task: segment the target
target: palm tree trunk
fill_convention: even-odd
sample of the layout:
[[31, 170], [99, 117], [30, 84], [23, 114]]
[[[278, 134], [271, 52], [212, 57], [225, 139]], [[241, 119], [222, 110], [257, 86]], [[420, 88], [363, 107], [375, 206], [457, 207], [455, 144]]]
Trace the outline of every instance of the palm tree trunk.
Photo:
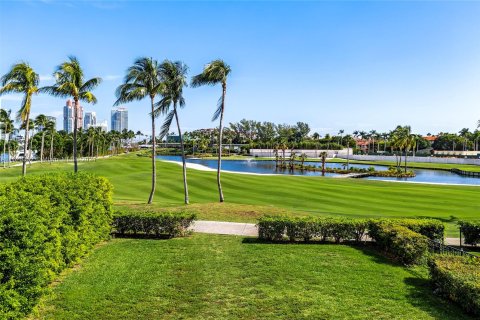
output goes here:
[[186, 164], [184, 146], [183, 139], [177, 113], [176, 107], [176, 103], [174, 103], [174, 112], [177, 125], [177, 128], [179, 135], [181, 147], [182, 156], [183, 170], [183, 178], [184, 188], [185, 204], [189, 204], [189, 200], [188, 189], [187, 181]]
[[222, 101], [220, 119], [219, 129], [218, 146], [219, 146], [218, 151], [217, 176], [217, 180], [219, 195], [219, 200], [220, 202], [224, 202], [224, 197], [222, 188], [221, 183], [221, 159], [222, 149], [223, 127], [223, 120], [225, 103], [226, 87], [226, 82], [222, 83]]
[[51, 138], [50, 153], [50, 162], [52, 162], [53, 156], [53, 133], [52, 131]]
[[[5, 137], [3, 145], [3, 167], [6, 168], [6, 164], [7, 158], [5, 157], [6, 147], [7, 141], [6, 137], [6, 133], [4, 133]], [[8, 160], [10, 156], [11, 155], [8, 155]]]
[[74, 168], [74, 172], [76, 173], [78, 172], [77, 153], [77, 127], [78, 115], [77, 113], [79, 101], [75, 96], [74, 101], [74, 123], [73, 142], [73, 148]]
[[407, 170], [407, 154], [408, 150], [409, 149], [405, 148], [405, 154], [404, 158], [405, 156], [404, 163], [404, 171], [406, 174]]
[[44, 146], [45, 130], [42, 134], [41, 149], [41, 163], [43, 163], [43, 158]]
[[27, 149], [29, 141], [29, 119], [30, 115], [31, 114], [27, 113], [26, 120], [24, 146], [24, 154], [22, 166], [22, 176], [25, 176], [26, 174], [26, 165]]
[[148, 200], [148, 204], [151, 204], [153, 200], [154, 195], [156, 186], [156, 153], [155, 126], [154, 105], [154, 98], [155, 97], [151, 96], [151, 110], [152, 132], [152, 183], [151, 192]]

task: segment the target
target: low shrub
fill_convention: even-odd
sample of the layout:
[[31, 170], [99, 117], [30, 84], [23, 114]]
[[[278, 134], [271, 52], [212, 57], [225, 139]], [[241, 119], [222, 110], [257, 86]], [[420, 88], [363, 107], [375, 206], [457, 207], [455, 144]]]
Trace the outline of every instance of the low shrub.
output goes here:
[[30, 176], [0, 187], [0, 319], [17, 319], [28, 313], [45, 291], [47, 286], [61, 270], [74, 263], [97, 243], [109, 238], [112, 213], [112, 186], [106, 179], [82, 173], [76, 174], [51, 174], [43, 176]]
[[113, 220], [114, 233], [121, 235], [138, 235], [136, 234], [153, 235], [157, 237], [163, 236], [174, 237], [183, 236], [187, 234], [189, 225], [190, 226], [195, 218], [195, 214], [186, 212], [165, 212], [161, 213], [145, 211], [143, 212], [115, 212]]
[[445, 227], [443, 223], [435, 219], [420, 219], [407, 218], [403, 219], [374, 219], [370, 220], [369, 227], [369, 233], [375, 232], [375, 224], [381, 223], [388, 223], [403, 226], [411, 230], [427, 237], [432, 240], [443, 241], [444, 237], [444, 233]]
[[259, 238], [263, 240], [272, 241], [278, 241], [287, 238], [291, 241], [303, 240], [304, 241], [309, 241], [313, 239], [318, 239], [323, 241], [332, 240], [337, 243], [348, 240], [361, 241], [366, 232], [367, 220], [359, 219], [345, 219], [341, 218], [317, 217], [293, 218], [280, 216], [266, 216], [259, 219], [258, 227], [259, 229]]
[[419, 263], [426, 254], [428, 250], [428, 238], [403, 226], [388, 222], [382, 221], [384, 222], [374, 222], [369, 224], [369, 235], [378, 245], [395, 259], [404, 264], [409, 265]]
[[461, 231], [464, 237], [464, 243], [466, 244], [475, 245], [475, 246], [480, 243], [480, 222], [474, 222], [460, 221], [459, 223], [460, 227], [460, 231]]
[[458, 256], [436, 255], [429, 260], [429, 268], [432, 281], [436, 289], [435, 292], [455, 302], [468, 312], [476, 315], [480, 315], [480, 259], [474, 259], [467, 257]]

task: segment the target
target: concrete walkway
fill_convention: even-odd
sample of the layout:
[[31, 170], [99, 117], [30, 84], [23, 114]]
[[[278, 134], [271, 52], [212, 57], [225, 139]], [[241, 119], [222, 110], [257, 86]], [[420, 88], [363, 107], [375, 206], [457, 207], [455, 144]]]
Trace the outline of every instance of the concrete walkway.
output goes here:
[[247, 223], [221, 222], [217, 221], [195, 221], [190, 228], [192, 231], [202, 233], [219, 234], [232, 235], [247, 236], [258, 236], [258, 230], [255, 224]]
[[[256, 225], [251, 223], [219, 222], [221, 221], [209, 221], [199, 220], [194, 222], [192, 226], [189, 229], [195, 232], [201, 233], [218, 234], [230, 235], [247, 236], [258, 236], [258, 229]], [[450, 245], [459, 246], [459, 238], [445, 238], [445, 244]]]

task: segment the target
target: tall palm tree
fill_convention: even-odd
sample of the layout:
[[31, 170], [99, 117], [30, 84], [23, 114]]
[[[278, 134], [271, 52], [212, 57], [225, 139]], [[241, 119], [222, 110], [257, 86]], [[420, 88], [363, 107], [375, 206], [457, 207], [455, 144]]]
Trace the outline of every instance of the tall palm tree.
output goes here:
[[160, 139], [162, 139], [169, 132], [174, 116], [176, 121], [180, 142], [182, 155], [183, 171], [184, 193], [184, 197], [185, 205], [189, 203], [188, 187], [187, 183], [186, 166], [184, 143], [178, 116], [178, 111], [177, 107], [183, 108], [185, 105], [185, 100], [183, 96], [183, 87], [187, 85], [187, 77], [188, 67], [183, 62], [177, 61], [173, 62], [166, 59], [160, 66], [162, 80], [164, 81], [163, 97], [156, 105], [155, 115], [163, 114], [167, 116], [161, 128]]
[[[33, 136], [34, 123], [30, 118], [29, 121], [25, 121], [22, 123], [21, 124], [20, 129], [26, 130], [32, 130], [31, 136], [29, 132], [29, 136], [32, 137], [31, 139], [29, 138], [29, 144], [28, 149], [30, 150], [28, 158], [29, 163], [31, 164], [31, 161], [33, 149], [32, 147]], [[24, 154], [24, 158], [25, 157], [28, 155]], [[26, 141], [25, 144], [27, 144]]]
[[101, 83], [102, 79], [98, 77], [93, 78], [85, 81], [83, 70], [77, 58], [73, 56], [69, 56], [67, 61], [58, 66], [53, 74], [56, 80], [56, 84], [55, 85], [42, 88], [41, 91], [57, 97], [72, 97], [74, 101], [74, 114], [73, 147], [74, 169], [75, 174], [78, 170], [77, 155], [77, 131], [78, 113], [80, 102], [81, 101], [94, 104], [98, 101], [91, 91]]
[[0, 108], [0, 137], [2, 131], [4, 136], [3, 149], [3, 166], [5, 169], [6, 165], [6, 160], [7, 158], [5, 154], [6, 150], [7, 138], [7, 133], [5, 129], [6, 129], [7, 122], [10, 118], [10, 113], [11, 113], [10, 109], [9, 111]]
[[54, 137], [56, 132], [55, 127], [55, 122], [53, 121], [48, 121], [45, 127], [45, 131], [50, 135], [50, 151], [49, 158], [51, 164], [53, 157], [53, 155]]
[[39, 75], [30, 67], [28, 63], [22, 62], [12, 66], [9, 72], [0, 78], [0, 83], [2, 87], [0, 89], [0, 95], [7, 93], [20, 93], [24, 94], [24, 99], [23, 99], [19, 110], [17, 114], [17, 120], [18, 120], [27, 124], [25, 131], [24, 154], [22, 168], [22, 175], [26, 176], [26, 157], [29, 140], [29, 134], [28, 136], [29, 129], [31, 105], [32, 101], [32, 96], [38, 93]]
[[37, 127], [37, 128], [41, 128], [42, 132], [41, 141], [40, 160], [40, 162], [43, 162], [44, 147], [44, 143], [46, 131], [46, 127], [49, 121], [47, 117], [45, 115], [41, 114], [35, 118], [34, 123]]
[[222, 188], [220, 175], [221, 171], [222, 138], [223, 130], [223, 119], [225, 107], [225, 100], [227, 85], [227, 78], [231, 71], [231, 67], [222, 60], [214, 60], [205, 66], [203, 72], [197, 75], [192, 78], [192, 87], [196, 87], [204, 85], [208, 85], [213, 86], [218, 84], [222, 84], [222, 95], [217, 104], [217, 108], [211, 120], [214, 121], [220, 117], [218, 136], [218, 153], [217, 176], [217, 180], [220, 202], [224, 202], [224, 197]]
[[[10, 149], [11, 135], [15, 129], [14, 126], [14, 121], [8, 117], [4, 123], [3, 121], [3, 128], [6, 140], [5, 138], [5, 140], [3, 153], [4, 153], [5, 156], [5, 146], [7, 143], [8, 151], [8, 165], [10, 168]], [[4, 162], [4, 166], [5, 168], [5, 164]]]
[[152, 186], [150, 195], [148, 200], [148, 204], [152, 204], [156, 186], [156, 150], [155, 127], [155, 114], [154, 101], [157, 95], [161, 94], [164, 86], [161, 76], [160, 64], [153, 58], [138, 58], [131, 67], [127, 71], [123, 84], [118, 87], [116, 92], [117, 100], [114, 105], [118, 105], [129, 102], [141, 100], [146, 97], [150, 97], [151, 108], [152, 144]]

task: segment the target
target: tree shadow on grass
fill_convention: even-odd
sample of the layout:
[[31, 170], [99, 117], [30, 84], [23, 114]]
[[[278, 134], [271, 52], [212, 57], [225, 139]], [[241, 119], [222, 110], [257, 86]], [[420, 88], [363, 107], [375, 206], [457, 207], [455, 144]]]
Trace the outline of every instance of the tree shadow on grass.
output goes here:
[[410, 270], [412, 277], [405, 278], [404, 282], [407, 285], [408, 293], [406, 297], [408, 302], [413, 306], [426, 312], [432, 317], [439, 319], [450, 319], [454, 320], [467, 319], [477, 319], [467, 314], [458, 306], [452, 302], [435, 295], [433, 292], [434, 289], [429, 279], [417, 274], [414, 270]]
[[113, 237], [111, 238], [122, 239], [139, 239], [158, 240], [168, 240], [173, 238], [173, 237], [166, 235], [161, 235], [141, 234], [118, 234], [114, 233], [110, 235]]
[[425, 312], [430, 316], [436, 319], [475, 319], [468, 315], [456, 305], [433, 294], [433, 289], [428, 278], [425, 265], [413, 268], [409, 268], [395, 261], [387, 255], [373, 243], [367, 242], [355, 243], [357, 242], [344, 242], [337, 244], [333, 242], [323, 241], [296, 242], [282, 241], [268, 241], [260, 240], [257, 238], [249, 237], [243, 239], [241, 243], [248, 244], [283, 245], [317, 246], [326, 245], [345, 245], [359, 251], [364, 255], [368, 256], [372, 262], [380, 264], [403, 268], [407, 270], [411, 276], [404, 279], [408, 291], [405, 298], [413, 306]]

